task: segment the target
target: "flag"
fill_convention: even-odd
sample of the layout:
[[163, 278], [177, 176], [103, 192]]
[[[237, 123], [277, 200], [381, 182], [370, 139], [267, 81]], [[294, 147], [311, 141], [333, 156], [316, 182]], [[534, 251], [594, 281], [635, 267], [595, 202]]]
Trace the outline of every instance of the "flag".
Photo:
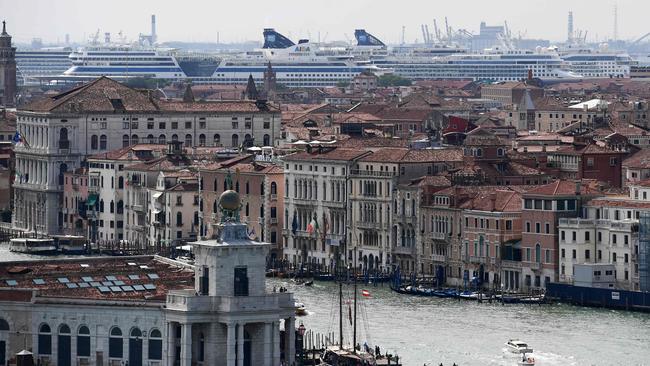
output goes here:
[[307, 231], [309, 234], [316, 233], [318, 230], [318, 224], [316, 218], [314, 217], [308, 225], [307, 227]]
[[248, 234], [248, 238], [251, 240], [255, 240], [256, 235], [255, 234], [255, 229], [253, 228], [246, 234]]
[[365, 297], [369, 297], [371, 296], [369, 291], [364, 289], [362, 291], [362, 296]]
[[295, 212], [294, 215], [292, 223], [292, 234], [295, 235], [298, 228], [298, 222]]
[[13, 143], [17, 146], [23, 146], [23, 145], [29, 148], [30, 146], [25, 137], [19, 132], [17, 130], [12, 140]]

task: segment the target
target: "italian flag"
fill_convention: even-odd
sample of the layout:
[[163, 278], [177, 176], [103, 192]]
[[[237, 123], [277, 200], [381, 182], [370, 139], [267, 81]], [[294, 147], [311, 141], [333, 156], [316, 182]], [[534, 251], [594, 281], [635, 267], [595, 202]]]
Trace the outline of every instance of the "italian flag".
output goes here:
[[369, 291], [365, 289], [363, 289], [362, 292], [362, 296], [365, 297], [369, 297], [371, 296]]
[[311, 222], [310, 222], [307, 227], [307, 231], [310, 235], [311, 234], [315, 232], [318, 231], [318, 224], [315, 218], [312, 218]]

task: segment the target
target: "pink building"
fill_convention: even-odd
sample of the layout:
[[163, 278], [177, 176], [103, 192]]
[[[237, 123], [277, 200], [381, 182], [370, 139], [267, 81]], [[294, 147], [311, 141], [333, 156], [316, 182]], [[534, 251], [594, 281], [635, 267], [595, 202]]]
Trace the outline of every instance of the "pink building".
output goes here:
[[88, 236], [88, 222], [86, 214], [88, 206], [93, 206], [95, 202], [88, 202], [88, 185], [89, 181], [87, 168], [79, 168], [75, 170], [64, 174], [63, 199], [62, 205], [63, 221], [63, 233], [69, 235], [75, 235]]

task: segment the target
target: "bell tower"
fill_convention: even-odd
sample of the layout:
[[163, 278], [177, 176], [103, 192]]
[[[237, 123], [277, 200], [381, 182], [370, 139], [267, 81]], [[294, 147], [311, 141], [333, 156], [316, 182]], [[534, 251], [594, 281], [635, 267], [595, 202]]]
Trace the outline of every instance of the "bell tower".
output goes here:
[[0, 105], [7, 107], [14, 107], [17, 87], [16, 78], [16, 63], [15, 58], [16, 48], [12, 46], [12, 38], [6, 31], [6, 22], [2, 21], [2, 32], [0, 35]]

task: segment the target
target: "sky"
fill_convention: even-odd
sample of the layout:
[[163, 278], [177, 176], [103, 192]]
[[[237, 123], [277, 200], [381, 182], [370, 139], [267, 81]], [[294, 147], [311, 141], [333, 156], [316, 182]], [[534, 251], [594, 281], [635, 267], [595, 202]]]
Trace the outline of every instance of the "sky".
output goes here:
[[115, 35], [121, 30], [128, 39], [135, 40], [140, 33], [150, 33], [150, 14], [156, 14], [159, 41], [193, 41], [216, 42], [218, 33], [221, 43], [239, 42], [248, 40], [261, 41], [263, 28], [272, 27], [295, 41], [299, 38], [319, 39], [326, 41], [353, 39], [354, 29], [364, 28], [387, 43], [398, 43], [404, 26], [406, 42], [422, 41], [420, 24], [427, 24], [433, 33], [433, 18], [442, 26], [446, 15], [450, 26], [455, 29], [466, 29], [477, 34], [481, 20], [490, 25], [502, 25], [506, 20], [514, 36], [520, 34], [527, 38], [543, 38], [561, 42], [567, 38], [567, 11], [574, 12], [574, 29], [588, 30], [587, 41], [603, 41], [613, 37], [615, 3], [618, 14], [618, 38], [633, 40], [650, 31], [647, 25], [647, 15], [650, 11], [650, 0], [619, 0], [615, 2], [607, 0], [455, 0], [402, 0], [320, 0], [173, 0], [0, 0], [0, 17], [7, 21], [8, 31], [16, 42], [28, 43], [33, 38], [41, 38], [46, 42], [63, 41], [68, 33], [73, 42], [83, 42], [98, 30]]

